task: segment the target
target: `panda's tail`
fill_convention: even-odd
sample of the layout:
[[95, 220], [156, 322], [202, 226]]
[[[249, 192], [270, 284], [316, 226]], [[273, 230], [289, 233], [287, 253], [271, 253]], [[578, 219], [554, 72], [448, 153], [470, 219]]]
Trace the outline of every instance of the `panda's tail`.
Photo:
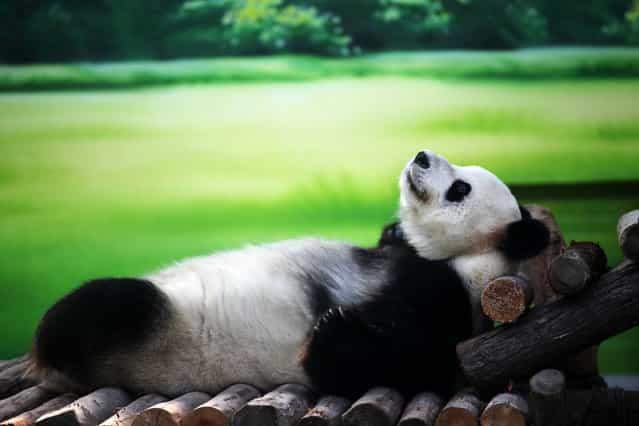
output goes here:
[[110, 354], [115, 354], [138, 347], [162, 324], [169, 314], [169, 304], [165, 295], [150, 281], [132, 278], [104, 278], [86, 282], [53, 305], [45, 314], [37, 328], [33, 344], [30, 374], [37, 377], [55, 388], [77, 388], [98, 386]]

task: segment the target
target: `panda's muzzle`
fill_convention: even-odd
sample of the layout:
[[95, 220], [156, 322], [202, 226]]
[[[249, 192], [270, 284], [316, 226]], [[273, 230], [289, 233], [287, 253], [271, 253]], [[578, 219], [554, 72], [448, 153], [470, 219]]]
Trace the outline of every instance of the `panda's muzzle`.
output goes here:
[[410, 189], [417, 198], [423, 202], [427, 202], [429, 198], [428, 195], [427, 191], [424, 190], [419, 188], [416, 184], [411, 175], [411, 171], [407, 170], [405, 174], [406, 174], [407, 183], [408, 183]]
[[427, 169], [430, 168], [430, 160], [427, 153], [423, 151], [420, 151], [416, 156], [412, 162], [423, 169]]

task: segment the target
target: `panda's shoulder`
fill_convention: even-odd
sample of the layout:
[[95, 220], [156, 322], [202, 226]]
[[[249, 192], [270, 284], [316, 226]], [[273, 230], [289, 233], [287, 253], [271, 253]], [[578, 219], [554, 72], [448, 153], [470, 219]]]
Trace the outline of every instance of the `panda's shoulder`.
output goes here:
[[[413, 302], [422, 302], [436, 300], [442, 302], [446, 300], [464, 300], [466, 296], [462, 277], [451, 263], [447, 260], [433, 260], [422, 257], [409, 247], [392, 246], [384, 248], [381, 254], [369, 254], [370, 258], [378, 256], [384, 256], [384, 265], [387, 284], [384, 287], [384, 291], [381, 297], [387, 299], [395, 299], [399, 298]], [[376, 261], [379, 265], [383, 262]]]

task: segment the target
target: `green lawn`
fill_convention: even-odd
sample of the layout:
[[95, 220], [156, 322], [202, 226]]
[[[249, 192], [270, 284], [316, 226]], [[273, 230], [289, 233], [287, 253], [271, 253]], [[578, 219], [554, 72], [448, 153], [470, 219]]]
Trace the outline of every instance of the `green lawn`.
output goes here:
[[639, 78], [639, 48], [567, 48], [543, 48], [501, 52], [487, 51], [397, 52], [365, 55], [347, 58], [323, 58], [299, 55], [287, 55], [256, 57], [243, 57], [93, 64], [88, 63], [17, 66], [0, 66], [0, 91], [104, 89], [139, 87], [173, 84], [306, 81], [331, 78], [350, 78], [391, 76], [448, 79], [511, 80], [617, 78]]
[[[130, 90], [0, 94], [0, 284], [0, 358], [16, 355], [28, 348], [36, 322], [50, 304], [81, 281], [94, 276], [140, 274], [180, 258], [241, 245], [303, 235], [318, 235], [373, 245], [383, 224], [392, 220], [396, 202], [396, 178], [404, 163], [421, 148], [430, 148], [461, 164], [479, 164], [492, 170], [509, 183], [578, 182], [639, 179], [639, 80], [441, 80], [400, 77], [380, 77], [363, 79], [344, 78], [302, 82], [184, 86]], [[613, 228], [620, 213], [639, 206], [639, 197], [606, 194], [602, 197], [527, 199], [549, 205], [556, 213], [568, 239], [600, 240], [613, 264], [620, 259]], [[639, 371], [639, 331], [633, 330], [605, 344], [601, 358], [605, 372]]]

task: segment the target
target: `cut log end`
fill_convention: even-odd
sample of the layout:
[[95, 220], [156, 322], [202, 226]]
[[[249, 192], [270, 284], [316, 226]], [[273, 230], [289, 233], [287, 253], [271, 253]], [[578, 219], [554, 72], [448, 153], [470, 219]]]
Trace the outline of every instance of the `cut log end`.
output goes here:
[[532, 287], [525, 279], [515, 276], [499, 277], [489, 282], [482, 292], [481, 297], [481, 304], [484, 314], [493, 320], [508, 323], [514, 321], [522, 315], [533, 298], [533, 291]]
[[439, 416], [436, 422], [436, 426], [476, 426], [478, 421], [477, 417], [466, 410], [458, 407], [451, 407], [442, 412]]
[[559, 294], [574, 294], [582, 291], [591, 279], [591, 274], [588, 266], [581, 258], [565, 254], [558, 257], [551, 263], [550, 278], [553, 287]]
[[580, 292], [591, 282], [597, 279], [606, 271], [607, 263], [607, 258], [604, 252], [598, 244], [590, 242], [577, 242], [573, 241], [565, 251], [551, 262], [549, 278], [552, 286], [558, 293], [566, 295], [574, 294]]
[[622, 216], [619, 220], [617, 230], [619, 245], [623, 253], [626, 258], [635, 261], [639, 261], [639, 210], [634, 210]]
[[230, 425], [230, 420], [219, 410], [213, 407], [204, 406], [196, 408], [182, 423], [183, 426], [226, 426]]
[[442, 410], [437, 419], [436, 426], [456, 426], [477, 425], [481, 413], [484, 405], [472, 389], [464, 389], [451, 398]]
[[525, 426], [529, 415], [529, 411], [528, 404], [525, 398], [518, 394], [514, 393], [503, 393], [495, 396], [486, 407], [481, 417], [481, 426]]
[[321, 398], [313, 408], [302, 418], [298, 424], [298, 426], [336, 426], [341, 425], [341, 417], [351, 404], [347, 399], [335, 396], [326, 396]]
[[546, 397], [550, 397], [561, 394], [564, 390], [566, 385], [565, 377], [561, 371], [554, 369], [545, 369], [534, 375], [530, 380], [530, 388], [533, 393]]
[[523, 413], [515, 408], [507, 404], [501, 404], [492, 407], [484, 412], [481, 419], [481, 426], [526, 426], [526, 419]]

